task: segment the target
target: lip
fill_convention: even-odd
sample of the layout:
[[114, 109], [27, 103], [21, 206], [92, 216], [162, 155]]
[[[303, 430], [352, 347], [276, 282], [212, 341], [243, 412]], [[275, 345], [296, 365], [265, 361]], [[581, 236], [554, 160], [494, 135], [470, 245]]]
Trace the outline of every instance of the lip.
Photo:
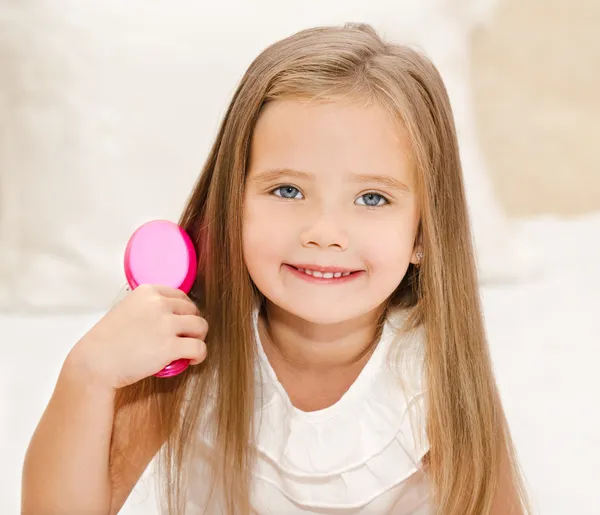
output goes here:
[[[365, 271], [352, 271], [347, 269], [343, 269], [330, 267], [320, 267], [325, 270], [323, 273], [330, 272], [330, 273], [345, 272], [351, 272], [350, 275], [338, 277], [326, 278], [309, 275], [299, 270], [293, 265], [284, 264], [284, 268], [288, 270], [296, 277], [309, 283], [316, 284], [334, 284], [341, 285], [357, 279], [363, 275]], [[306, 268], [311, 269], [308, 265]]]
[[297, 269], [308, 269], [312, 271], [316, 271], [324, 273], [339, 273], [354, 272], [358, 272], [361, 270], [336, 267], [325, 267], [316, 265], [308, 264], [292, 264], [287, 265], [293, 267]]

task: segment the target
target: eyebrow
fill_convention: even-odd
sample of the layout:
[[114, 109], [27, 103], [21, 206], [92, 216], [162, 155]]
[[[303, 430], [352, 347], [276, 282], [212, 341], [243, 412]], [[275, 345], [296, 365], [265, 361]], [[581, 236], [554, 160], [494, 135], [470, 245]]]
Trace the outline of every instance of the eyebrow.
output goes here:
[[[276, 169], [271, 169], [260, 172], [255, 175], [251, 180], [261, 183], [265, 183], [289, 177], [294, 177], [299, 179], [314, 180], [314, 174], [289, 168], [278, 168]], [[409, 187], [404, 183], [393, 177], [385, 175], [357, 174], [349, 171], [347, 174], [352, 182], [361, 184], [370, 183], [378, 183], [388, 187], [399, 191], [410, 192]]]

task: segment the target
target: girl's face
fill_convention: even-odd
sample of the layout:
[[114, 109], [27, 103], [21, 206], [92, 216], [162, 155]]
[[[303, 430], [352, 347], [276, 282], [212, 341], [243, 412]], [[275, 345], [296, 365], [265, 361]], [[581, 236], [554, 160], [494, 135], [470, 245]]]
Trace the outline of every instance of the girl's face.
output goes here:
[[280, 100], [268, 104], [258, 120], [253, 137], [244, 201], [243, 244], [245, 263], [255, 284], [268, 300], [289, 313], [315, 324], [336, 323], [366, 314], [377, 308], [392, 294], [403, 278], [410, 262], [416, 262], [415, 242], [419, 219], [408, 140], [394, 120], [379, 106], [364, 107], [347, 103], [313, 103], [297, 100]]

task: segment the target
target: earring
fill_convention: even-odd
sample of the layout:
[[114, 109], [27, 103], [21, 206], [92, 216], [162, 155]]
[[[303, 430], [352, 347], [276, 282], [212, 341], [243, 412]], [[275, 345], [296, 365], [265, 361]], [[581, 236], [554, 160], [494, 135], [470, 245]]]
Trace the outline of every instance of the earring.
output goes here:
[[417, 260], [420, 261], [422, 260], [424, 255], [422, 251], [417, 251], [416, 256]]

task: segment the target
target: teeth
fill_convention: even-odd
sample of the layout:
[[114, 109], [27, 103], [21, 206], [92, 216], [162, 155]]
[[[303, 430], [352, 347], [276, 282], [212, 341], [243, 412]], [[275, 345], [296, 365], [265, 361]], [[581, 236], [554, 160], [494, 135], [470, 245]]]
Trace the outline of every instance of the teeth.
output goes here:
[[307, 274], [315, 277], [329, 279], [334, 278], [344, 277], [348, 276], [352, 272], [335, 272], [337, 273], [327, 272], [323, 273], [323, 272], [306, 269], [298, 268], [298, 270]]

